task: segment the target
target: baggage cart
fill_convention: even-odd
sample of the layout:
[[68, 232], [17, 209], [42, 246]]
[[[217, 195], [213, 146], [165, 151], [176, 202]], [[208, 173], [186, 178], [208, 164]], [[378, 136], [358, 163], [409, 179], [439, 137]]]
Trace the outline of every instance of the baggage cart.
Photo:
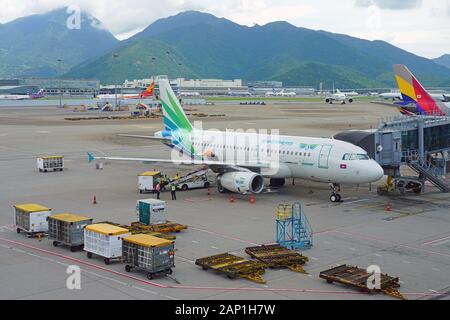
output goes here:
[[92, 224], [93, 219], [86, 217], [69, 213], [60, 214], [52, 215], [48, 217], [49, 235], [49, 240], [53, 241], [53, 246], [57, 247], [60, 244], [62, 244], [70, 247], [71, 251], [74, 252], [78, 249], [81, 249], [84, 245], [84, 228], [88, 225]]
[[100, 224], [92, 224], [85, 227], [84, 232], [84, 249], [87, 253], [87, 257], [91, 260], [94, 254], [104, 258], [104, 262], [107, 266], [114, 260], [121, 260], [122, 254], [122, 240], [123, 238], [131, 235], [130, 230], [109, 224], [102, 223]]
[[172, 267], [173, 269], [175, 267], [174, 260], [175, 251], [174, 250], [174, 242], [144, 234], [136, 234], [124, 238], [122, 242], [122, 257], [123, 261], [126, 265], [125, 268], [126, 272], [130, 272], [134, 269], [145, 271], [149, 280], [153, 279], [156, 275], [169, 275], [173, 273]]
[[306, 273], [303, 268], [303, 265], [310, 260], [307, 257], [300, 254], [295, 251], [288, 249], [278, 244], [272, 244], [246, 248], [245, 252], [253, 258], [266, 264], [271, 268], [287, 268], [292, 271], [302, 273]]
[[265, 284], [263, 277], [267, 265], [263, 263], [253, 261], [240, 257], [232, 255], [228, 253], [221, 254], [199, 259], [196, 260], [195, 264], [201, 266], [203, 270], [212, 269], [219, 273], [227, 276], [228, 278], [233, 279], [240, 277], [260, 284]]
[[178, 233], [188, 228], [188, 226], [176, 223], [176, 222], [167, 221], [167, 222], [162, 224], [146, 225], [140, 222], [135, 222], [131, 223], [131, 226], [136, 229], [138, 229], [144, 231], [148, 231], [160, 233], [171, 233], [175, 232]]
[[64, 169], [64, 157], [62, 156], [44, 156], [46, 157], [41, 157], [37, 158], [37, 166], [39, 170], [39, 172], [58, 171], [63, 171]]
[[136, 210], [139, 215], [139, 220], [142, 224], [147, 225], [162, 224], [167, 222], [166, 203], [165, 201], [153, 199], [147, 199], [145, 200], [139, 200], [136, 206]]
[[162, 177], [161, 172], [157, 171], [147, 171], [149, 172], [145, 172], [138, 175], [138, 188], [140, 193], [155, 192], [155, 188], [158, 183], [162, 182]]
[[392, 277], [386, 274], [381, 274], [380, 284], [380, 288], [370, 289], [367, 284], [368, 279], [372, 276], [366, 270], [353, 266], [349, 266], [344, 264], [321, 272], [319, 277], [326, 280], [330, 284], [334, 282], [345, 285], [366, 293], [377, 293], [381, 292], [392, 297], [400, 299], [405, 299], [398, 290], [400, 286], [399, 279], [398, 277]]
[[27, 233], [29, 237], [40, 236], [45, 235], [48, 231], [48, 225], [47, 218], [51, 215], [52, 209], [46, 207], [38, 204], [22, 204], [14, 206], [15, 212], [15, 224], [17, 233], [23, 232]]

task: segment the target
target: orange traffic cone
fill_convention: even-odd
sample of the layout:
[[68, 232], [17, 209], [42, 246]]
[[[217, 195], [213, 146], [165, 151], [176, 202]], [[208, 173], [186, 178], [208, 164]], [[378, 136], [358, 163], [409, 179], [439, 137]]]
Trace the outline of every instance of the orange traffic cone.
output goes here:
[[232, 194], [230, 194], [229, 201], [230, 203], [234, 203], [235, 201], [234, 195]]
[[255, 204], [255, 199], [254, 195], [251, 195], [250, 199], [250, 203], [253, 204]]
[[393, 211], [392, 210], [392, 206], [390, 202], [389, 202], [386, 207], [386, 211], [389, 212]]
[[211, 190], [212, 189], [208, 188], [208, 194], [207, 192], [208, 196], [211, 196]]
[[97, 203], [97, 199], [95, 195], [94, 194], [93, 203], [95, 206]]

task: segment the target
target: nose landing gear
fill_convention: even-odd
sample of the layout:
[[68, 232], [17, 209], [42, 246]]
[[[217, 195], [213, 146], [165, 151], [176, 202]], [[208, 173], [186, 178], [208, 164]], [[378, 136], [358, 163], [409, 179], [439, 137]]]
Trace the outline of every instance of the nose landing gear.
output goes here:
[[329, 185], [332, 192], [331, 196], [330, 197], [330, 201], [334, 203], [338, 203], [342, 201], [342, 198], [340, 194], [339, 195], [340, 189], [340, 185], [338, 184], [333, 183]]

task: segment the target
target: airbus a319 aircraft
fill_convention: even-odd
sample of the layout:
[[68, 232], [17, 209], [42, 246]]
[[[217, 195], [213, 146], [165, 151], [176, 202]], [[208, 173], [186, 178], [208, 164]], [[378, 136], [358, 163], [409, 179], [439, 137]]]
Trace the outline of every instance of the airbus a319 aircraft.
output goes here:
[[370, 159], [366, 151], [359, 147], [349, 143], [333, 139], [295, 136], [270, 136], [265, 134], [228, 132], [195, 129], [188, 119], [167, 80], [160, 80], [159, 85], [163, 114], [164, 130], [157, 132], [152, 136], [128, 136], [131, 137], [158, 140], [169, 147], [176, 151], [177, 158], [167, 159], [137, 158], [95, 157], [89, 153], [89, 160], [126, 161], [148, 163], [170, 163], [180, 165], [206, 165], [216, 174], [219, 193], [232, 192], [243, 194], [252, 193], [257, 194], [263, 192], [265, 185], [265, 178], [269, 178], [272, 186], [284, 186], [286, 178], [297, 178], [312, 181], [327, 183], [333, 186], [330, 198], [332, 202], [341, 202], [340, 184], [361, 184], [375, 182], [382, 178], [384, 174], [383, 170], [378, 163]]
[[353, 98], [352, 98], [345, 93], [344, 93], [337, 89], [336, 92], [326, 98], [325, 101], [326, 103], [333, 104], [334, 100], [335, 101], [342, 103], [340, 104], [353, 103]]

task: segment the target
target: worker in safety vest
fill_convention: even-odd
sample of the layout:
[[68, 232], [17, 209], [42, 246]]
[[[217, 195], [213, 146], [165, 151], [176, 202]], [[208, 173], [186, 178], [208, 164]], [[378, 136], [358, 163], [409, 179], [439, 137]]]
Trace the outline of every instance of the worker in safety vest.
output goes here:
[[177, 200], [176, 195], [176, 187], [177, 186], [173, 185], [172, 184], [171, 189], [172, 200]]

